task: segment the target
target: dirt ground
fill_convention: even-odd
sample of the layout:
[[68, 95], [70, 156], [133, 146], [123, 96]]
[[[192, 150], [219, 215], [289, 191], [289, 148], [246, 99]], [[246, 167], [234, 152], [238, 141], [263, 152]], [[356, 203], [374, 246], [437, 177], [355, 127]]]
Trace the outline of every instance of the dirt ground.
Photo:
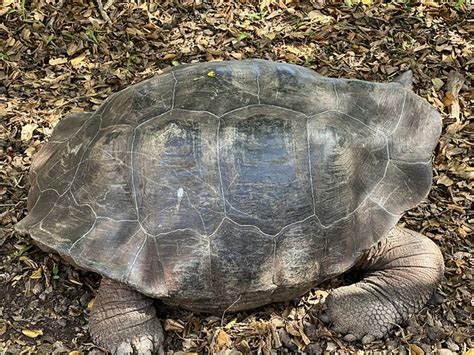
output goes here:
[[396, 1], [377, 4], [371, 0], [337, 2], [320, 6], [317, 1], [267, 0], [258, 1], [190, 0], [160, 1], [158, 6], [141, 1], [106, 3], [102, 9], [98, 2], [81, 0], [4, 0], [0, 12], [0, 113], [1, 120], [0, 169], [0, 353], [64, 354], [101, 353], [91, 341], [87, 329], [88, 316], [100, 279], [97, 275], [77, 270], [62, 262], [57, 255], [41, 252], [29, 239], [14, 232], [13, 225], [25, 215], [28, 184], [27, 174], [31, 160], [61, 118], [68, 113], [94, 110], [112, 93], [155, 74], [170, 66], [202, 61], [259, 58], [290, 62], [311, 68], [324, 75], [386, 82], [402, 70], [413, 69], [415, 91], [442, 112], [444, 126], [442, 137], [433, 157], [433, 185], [430, 195], [417, 207], [407, 212], [400, 223], [425, 234], [442, 248], [446, 266], [445, 278], [428, 305], [407, 323], [392, 330], [386, 338], [366, 345], [346, 342], [318, 319], [323, 291], [351, 281], [351, 277], [341, 277], [319, 286], [300, 300], [265, 307], [252, 311], [215, 317], [160, 307], [159, 314], [167, 330], [165, 347], [170, 352], [238, 354], [243, 353], [274, 353], [371, 352], [408, 353], [473, 354], [473, 209], [473, 141], [472, 104], [473, 26], [471, 1]]

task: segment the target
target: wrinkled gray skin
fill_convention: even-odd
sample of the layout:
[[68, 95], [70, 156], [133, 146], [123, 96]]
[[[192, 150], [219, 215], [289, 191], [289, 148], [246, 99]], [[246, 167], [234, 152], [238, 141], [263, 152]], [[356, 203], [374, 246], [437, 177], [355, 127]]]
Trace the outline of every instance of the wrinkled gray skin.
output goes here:
[[444, 270], [440, 251], [430, 240], [411, 231], [394, 227], [402, 212], [418, 204], [428, 193], [431, 182], [431, 154], [440, 135], [441, 121], [437, 111], [411, 91], [411, 73], [405, 73], [395, 82], [382, 84], [322, 77], [303, 67], [260, 60], [217, 62], [182, 66], [128, 88], [112, 96], [96, 112], [71, 115], [60, 122], [48, 142], [33, 160], [27, 217], [16, 226], [19, 231], [26, 232], [44, 249], [54, 250], [76, 266], [99, 273], [104, 276], [89, 323], [93, 340], [114, 353], [162, 352], [163, 331], [155, 313], [152, 298], [195, 311], [214, 312], [242, 310], [297, 297], [324, 280], [356, 266], [367, 272], [360, 283], [334, 290], [328, 299], [326, 319], [349, 340], [364, 338], [364, 342], [382, 336], [395, 324], [403, 321], [422, 307], [438, 284]]

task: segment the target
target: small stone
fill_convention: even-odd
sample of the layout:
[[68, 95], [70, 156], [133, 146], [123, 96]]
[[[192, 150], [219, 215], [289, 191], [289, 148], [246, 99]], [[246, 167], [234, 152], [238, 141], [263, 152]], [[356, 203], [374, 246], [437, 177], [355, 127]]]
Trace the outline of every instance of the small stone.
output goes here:
[[438, 354], [441, 355], [453, 355], [453, 352], [451, 350], [447, 349], [438, 349]]
[[310, 340], [314, 340], [318, 338], [318, 329], [315, 324], [308, 322], [304, 322], [304, 331]]
[[427, 334], [430, 339], [434, 341], [435, 340], [441, 339], [446, 337], [446, 335], [444, 331], [440, 328], [435, 326], [431, 327], [429, 327], [427, 331]]
[[433, 305], [438, 305], [442, 304], [445, 300], [445, 297], [438, 293], [435, 293], [430, 299], [428, 302], [428, 304]]
[[34, 285], [32, 290], [33, 294], [37, 296], [38, 295], [42, 293], [44, 289], [44, 288], [42, 283], [39, 282]]
[[63, 304], [58, 304], [53, 307], [53, 308], [56, 313], [60, 314], [64, 313], [67, 309], [67, 308], [68, 307]]
[[450, 339], [449, 338], [446, 342], [447, 346], [448, 346], [449, 350], [456, 352], [458, 352], [460, 348], [459, 347], [459, 346]]
[[290, 350], [296, 351], [297, 349], [297, 348], [294, 343], [292, 343], [290, 338], [288, 334], [284, 328], [280, 328], [278, 331], [278, 336], [279, 334], [280, 339], [284, 346]]
[[[45, 345], [49, 347], [49, 348], [52, 346], [50, 345], [54, 343], [54, 338], [50, 335], [46, 334], [41, 338], [43, 342], [45, 342], [44, 346]], [[41, 353], [49, 353], [43, 348], [40, 350], [45, 351]]]
[[419, 343], [420, 348], [424, 351], [425, 354], [429, 354], [433, 351], [431, 351], [431, 347], [430, 345], [421, 343], [420, 345]]
[[33, 310], [38, 308], [39, 300], [36, 299], [36, 300], [31, 301], [28, 306], [28, 309]]
[[349, 342], [353, 342], [357, 340], [357, 337], [355, 335], [351, 334], [346, 334], [348, 335], [345, 335], [343, 339], [345, 340], [343, 341]]
[[92, 297], [91, 296], [88, 292], [86, 292], [80, 297], [79, 301], [82, 307], [87, 306]]
[[322, 354], [323, 352], [323, 350], [320, 344], [316, 343], [312, 343], [307, 346], [306, 346], [304, 350], [306, 354], [311, 355], [315, 354], [313, 355]]
[[395, 340], [389, 340], [391, 339], [387, 340], [385, 344], [387, 348], [387, 350], [392, 350], [396, 349], [399, 345], [399, 342]]
[[98, 349], [92, 349], [87, 352], [88, 354], [89, 355], [103, 355], [104, 353], [104, 352]]
[[329, 341], [328, 343], [327, 341], [326, 352], [336, 351], [335, 350], [337, 349], [337, 345], [334, 343]]
[[52, 354], [53, 352], [53, 348], [51, 344], [47, 343], [43, 343], [39, 345], [37, 349], [38, 352], [44, 354]]

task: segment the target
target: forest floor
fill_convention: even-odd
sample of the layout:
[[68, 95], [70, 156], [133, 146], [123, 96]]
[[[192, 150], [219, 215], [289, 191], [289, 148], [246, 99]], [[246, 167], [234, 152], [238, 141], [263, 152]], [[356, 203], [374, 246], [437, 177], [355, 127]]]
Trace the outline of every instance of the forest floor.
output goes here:
[[4, 0], [0, 12], [0, 165], [0, 353], [73, 354], [101, 352], [92, 342], [87, 329], [88, 315], [101, 278], [97, 275], [78, 270], [66, 264], [56, 255], [43, 252], [26, 236], [17, 235], [12, 226], [25, 215], [28, 186], [27, 174], [32, 159], [59, 120], [68, 113], [94, 110], [112, 93], [160, 72], [167, 67], [194, 62], [259, 58], [295, 63], [313, 69], [323, 75], [383, 82], [408, 69], [414, 72], [414, 90], [441, 112], [444, 126], [442, 136], [433, 156], [433, 186], [429, 195], [420, 205], [406, 213], [399, 223], [425, 234], [442, 248], [446, 267], [445, 276], [435, 295], [426, 307], [406, 323], [394, 329], [383, 339], [365, 345], [346, 342], [318, 319], [321, 310], [320, 297], [325, 291], [350, 281], [343, 277], [323, 283], [299, 300], [282, 304], [274, 304], [251, 311], [214, 317], [171, 308], [160, 308], [159, 315], [166, 327], [165, 348], [170, 352], [235, 354], [239, 353], [302, 352], [318, 354], [327, 351], [390, 351], [395, 354], [464, 353], [473, 354], [473, 216], [472, 212], [474, 169], [472, 165], [474, 127], [472, 122], [473, 38], [472, 6], [469, 1], [398, 1], [376, 4], [369, 0], [340, 2], [321, 6], [315, 1], [269, 0], [256, 1], [190, 0], [162, 1], [158, 6], [139, 1], [107, 3], [101, 11], [95, 1], [26, 0], [22, 1]]

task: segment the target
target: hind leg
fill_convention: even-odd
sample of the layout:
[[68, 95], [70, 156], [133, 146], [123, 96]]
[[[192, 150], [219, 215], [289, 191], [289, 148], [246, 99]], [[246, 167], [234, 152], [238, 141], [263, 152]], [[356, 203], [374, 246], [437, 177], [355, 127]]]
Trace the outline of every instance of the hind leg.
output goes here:
[[346, 335], [347, 340], [362, 339], [364, 343], [381, 337], [395, 325], [399, 324], [410, 317], [422, 308], [434, 292], [442, 277], [444, 269], [443, 257], [438, 247], [429, 239], [415, 232], [402, 228], [394, 228], [388, 238], [380, 242], [369, 250], [361, 261], [360, 269], [365, 272], [365, 276], [359, 283], [335, 289], [327, 298], [327, 312], [323, 319], [332, 323], [335, 330]]
[[90, 333], [95, 343], [114, 354], [162, 354], [164, 337], [162, 327], [156, 315], [152, 299], [118, 282], [103, 278], [89, 320]]

